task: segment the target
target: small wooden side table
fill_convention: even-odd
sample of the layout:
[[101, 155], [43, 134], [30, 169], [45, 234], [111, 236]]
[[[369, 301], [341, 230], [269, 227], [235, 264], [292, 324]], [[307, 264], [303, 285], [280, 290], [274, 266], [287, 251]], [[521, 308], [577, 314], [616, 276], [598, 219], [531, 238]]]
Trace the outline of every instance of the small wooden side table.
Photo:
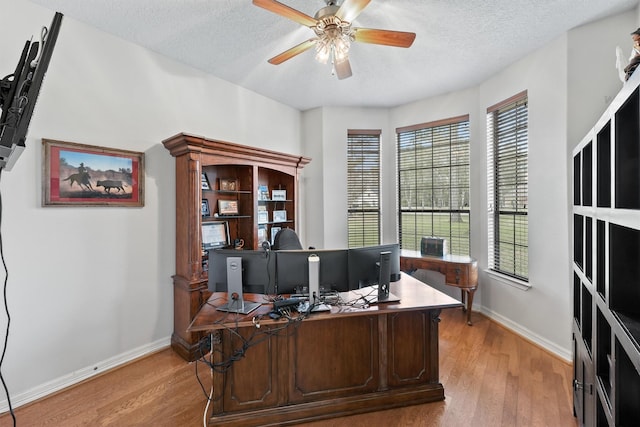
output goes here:
[[418, 251], [407, 250], [403, 249], [400, 254], [400, 267], [403, 272], [411, 273], [418, 269], [422, 269], [436, 271], [444, 275], [446, 284], [452, 286], [460, 288], [462, 302], [467, 315], [467, 324], [472, 326], [471, 317], [471, 310], [473, 301], [473, 297], [478, 285], [477, 261], [473, 258], [468, 256], [452, 255], [445, 255], [444, 257], [424, 256]]

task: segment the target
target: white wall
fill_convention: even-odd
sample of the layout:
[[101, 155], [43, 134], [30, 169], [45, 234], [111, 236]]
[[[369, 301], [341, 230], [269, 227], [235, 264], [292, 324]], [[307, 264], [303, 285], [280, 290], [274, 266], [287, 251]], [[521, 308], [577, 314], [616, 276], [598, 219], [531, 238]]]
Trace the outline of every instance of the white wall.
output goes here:
[[624, 61], [628, 61], [633, 45], [630, 33], [636, 29], [638, 20], [636, 11], [631, 11], [570, 30], [568, 34], [568, 82], [567, 86], [568, 100], [568, 158], [571, 159], [571, 151], [582, 139], [609, 105], [611, 101], [621, 88], [623, 84], [617, 76], [616, 65], [616, 45], [622, 49]]
[[[635, 10], [580, 27], [558, 38], [475, 87], [390, 109], [384, 145], [390, 150], [395, 150], [395, 128], [467, 114], [471, 117], [471, 255], [477, 258], [481, 272], [474, 307], [564, 358], [571, 359], [571, 290], [569, 228], [569, 174], [571, 148], [579, 141], [572, 138], [588, 130], [604, 108], [603, 101], [609, 102], [620, 86], [615, 67], [615, 46], [627, 39], [634, 30]], [[486, 108], [523, 91], [528, 90], [529, 108], [529, 289], [487, 273]], [[322, 209], [314, 205], [315, 224], [325, 224], [314, 229], [314, 239], [336, 247], [346, 246], [346, 195], [337, 199], [326, 190], [346, 181], [346, 160], [344, 150], [347, 129], [360, 127], [370, 119], [384, 121], [384, 111], [378, 111], [380, 118], [367, 109], [337, 109], [323, 108], [321, 114], [314, 110], [314, 117], [323, 123], [323, 164], [316, 174], [325, 183], [324, 202]], [[390, 164], [387, 173], [381, 174], [386, 190], [395, 192], [395, 166]], [[384, 203], [385, 214], [394, 213], [393, 224], [386, 229], [397, 228], [396, 198], [389, 196]], [[459, 297], [459, 292], [451, 287], [434, 285], [450, 295]], [[419, 271], [419, 277], [429, 280], [434, 278]], [[579, 70], [588, 69], [580, 78]], [[374, 123], [368, 126], [380, 128]]]
[[[484, 109], [523, 90], [527, 89], [529, 104], [529, 185], [528, 189], [529, 225], [529, 290], [520, 289], [489, 274], [480, 274], [483, 310], [537, 342], [570, 359], [571, 298], [568, 278], [569, 258], [567, 243], [568, 225], [566, 213], [568, 209], [566, 157], [566, 111], [567, 107], [566, 36], [562, 36], [481, 85], [479, 93], [479, 107]], [[483, 268], [488, 267], [486, 249], [479, 258]], [[480, 209], [484, 225], [487, 217], [486, 209]], [[487, 242], [486, 225], [482, 230], [482, 241]], [[486, 179], [483, 179], [483, 197], [486, 201]]]
[[397, 235], [395, 227], [395, 130], [388, 127], [388, 113], [387, 109], [362, 108], [362, 109], [327, 107], [305, 112], [303, 122], [304, 155], [314, 157], [314, 164], [307, 167], [308, 171], [305, 190], [311, 203], [307, 205], [307, 226], [305, 230], [307, 243], [318, 248], [346, 248], [348, 241], [347, 214], [347, 149], [346, 142], [348, 129], [381, 129], [381, 170], [383, 215], [383, 242], [397, 242]]
[[313, 158], [312, 162], [305, 166], [304, 177], [301, 181], [301, 188], [299, 201], [307, 215], [300, 217], [298, 234], [304, 247], [312, 246], [318, 248], [323, 248], [325, 224], [323, 213], [316, 208], [324, 205], [324, 196], [325, 190], [323, 176], [324, 172], [323, 154], [323, 113], [322, 109], [313, 109], [302, 114], [302, 129], [301, 138], [303, 142], [303, 150], [301, 154]]
[[[12, 171], [2, 173], [2, 238], [9, 275], [7, 295], [12, 324], [2, 372], [16, 405], [151, 350], [168, 345], [173, 326], [172, 276], [175, 272], [175, 194], [174, 161], [160, 141], [182, 131], [248, 145], [254, 145], [300, 155], [300, 112], [125, 42], [65, 17], [31, 124], [25, 150]], [[72, 207], [41, 207], [41, 138], [45, 138], [145, 152], [146, 160], [146, 199], [144, 208]], [[3, 76], [13, 72], [25, 41], [51, 23], [54, 12], [20, 0], [0, 0], [0, 68]], [[3, 331], [6, 320], [3, 309], [0, 321]], [[7, 408], [3, 398], [0, 409]]]

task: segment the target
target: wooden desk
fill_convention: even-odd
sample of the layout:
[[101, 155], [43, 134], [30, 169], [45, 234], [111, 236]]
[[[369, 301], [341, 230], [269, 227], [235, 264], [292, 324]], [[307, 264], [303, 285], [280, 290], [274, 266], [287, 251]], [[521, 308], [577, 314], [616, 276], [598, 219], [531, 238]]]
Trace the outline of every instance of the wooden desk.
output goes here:
[[402, 249], [400, 255], [400, 267], [402, 271], [410, 273], [418, 269], [424, 269], [439, 272], [445, 276], [445, 284], [457, 287], [461, 289], [461, 296], [463, 304], [467, 304], [463, 308], [467, 314], [467, 321], [468, 325], [472, 325], [471, 318], [471, 310], [473, 301], [473, 297], [478, 285], [477, 261], [473, 258], [467, 256], [449, 255], [442, 257], [423, 256], [419, 251], [412, 251]]
[[[444, 396], [444, 386], [439, 382], [438, 357], [438, 317], [441, 309], [462, 306], [458, 301], [402, 272], [400, 281], [391, 283], [390, 291], [400, 298], [400, 302], [378, 304], [363, 308], [333, 307], [331, 312], [314, 313], [304, 320], [287, 325], [287, 320], [271, 320], [267, 315], [271, 308], [264, 295], [250, 294], [246, 298], [266, 303], [248, 316], [220, 312], [214, 308], [226, 302], [226, 293], [214, 293], [193, 320], [188, 332], [205, 331], [211, 334], [213, 345], [213, 362], [220, 365], [235, 355], [243, 355], [226, 370], [216, 370], [213, 374], [213, 394], [210, 424], [242, 426], [269, 425], [285, 425], [442, 400]], [[261, 317], [259, 329], [254, 323], [255, 317]]]

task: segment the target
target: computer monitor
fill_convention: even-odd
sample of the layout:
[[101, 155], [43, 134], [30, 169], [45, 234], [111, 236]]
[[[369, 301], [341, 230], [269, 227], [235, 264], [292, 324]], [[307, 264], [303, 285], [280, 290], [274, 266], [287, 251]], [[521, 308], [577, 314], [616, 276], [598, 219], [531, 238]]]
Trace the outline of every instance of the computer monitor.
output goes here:
[[242, 258], [238, 256], [230, 256], [226, 258], [227, 269], [226, 267], [228, 295], [226, 303], [217, 307], [219, 311], [231, 312], [239, 314], [248, 314], [260, 307], [261, 303], [253, 301], [245, 301], [242, 280]]
[[227, 221], [208, 221], [202, 223], [202, 244], [204, 250], [208, 250], [230, 246], [230, 239], [228, 223]]
[[248, 293], [271, 294], [275, 293], [275, 257], [272, 251], [255, 250], [215, 249], [209, 251], [208, 272], [208, 289], [212, 292], [228, 292], [227, 273], [227, 258], [232, 257], [240, 257], [242, 266], [242, 276], [243, 292]]
[[389, 281], [394, 282], [400, 279], [400, 255], [399, 244], [387, 244], [349, 249], [348, 258], [349, 284], [349, 289], [352, 290], [371, 285], [378, 284], [381, 254], [385, 252], [390, 252], [389, 257]]
[[320, 261], [319, 270], [319, 284], [321, 293], [326, 293], [332, 291], [348, 291], [348, 249], [326, 249], [320, 250], [314, 249], [312, 250], [291, 250], [273, 251], [276, 255], [277, 289], [278, 294], [308, 293], [309, 281], [309, 256], [313, 254], [317, 255]]

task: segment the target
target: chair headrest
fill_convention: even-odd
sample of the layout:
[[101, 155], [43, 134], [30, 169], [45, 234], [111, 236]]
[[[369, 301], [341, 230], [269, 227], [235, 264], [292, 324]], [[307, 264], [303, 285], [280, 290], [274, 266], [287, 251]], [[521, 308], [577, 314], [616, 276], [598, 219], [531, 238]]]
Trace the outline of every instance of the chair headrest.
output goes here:
[[302, 249], [302, 245], [300, 241], [298, 236], [294, 230], [289, 228], [282, 228], [276, 235], [274, 239], [274, 243], [272, 247], [273, 250], [297, 250]]

